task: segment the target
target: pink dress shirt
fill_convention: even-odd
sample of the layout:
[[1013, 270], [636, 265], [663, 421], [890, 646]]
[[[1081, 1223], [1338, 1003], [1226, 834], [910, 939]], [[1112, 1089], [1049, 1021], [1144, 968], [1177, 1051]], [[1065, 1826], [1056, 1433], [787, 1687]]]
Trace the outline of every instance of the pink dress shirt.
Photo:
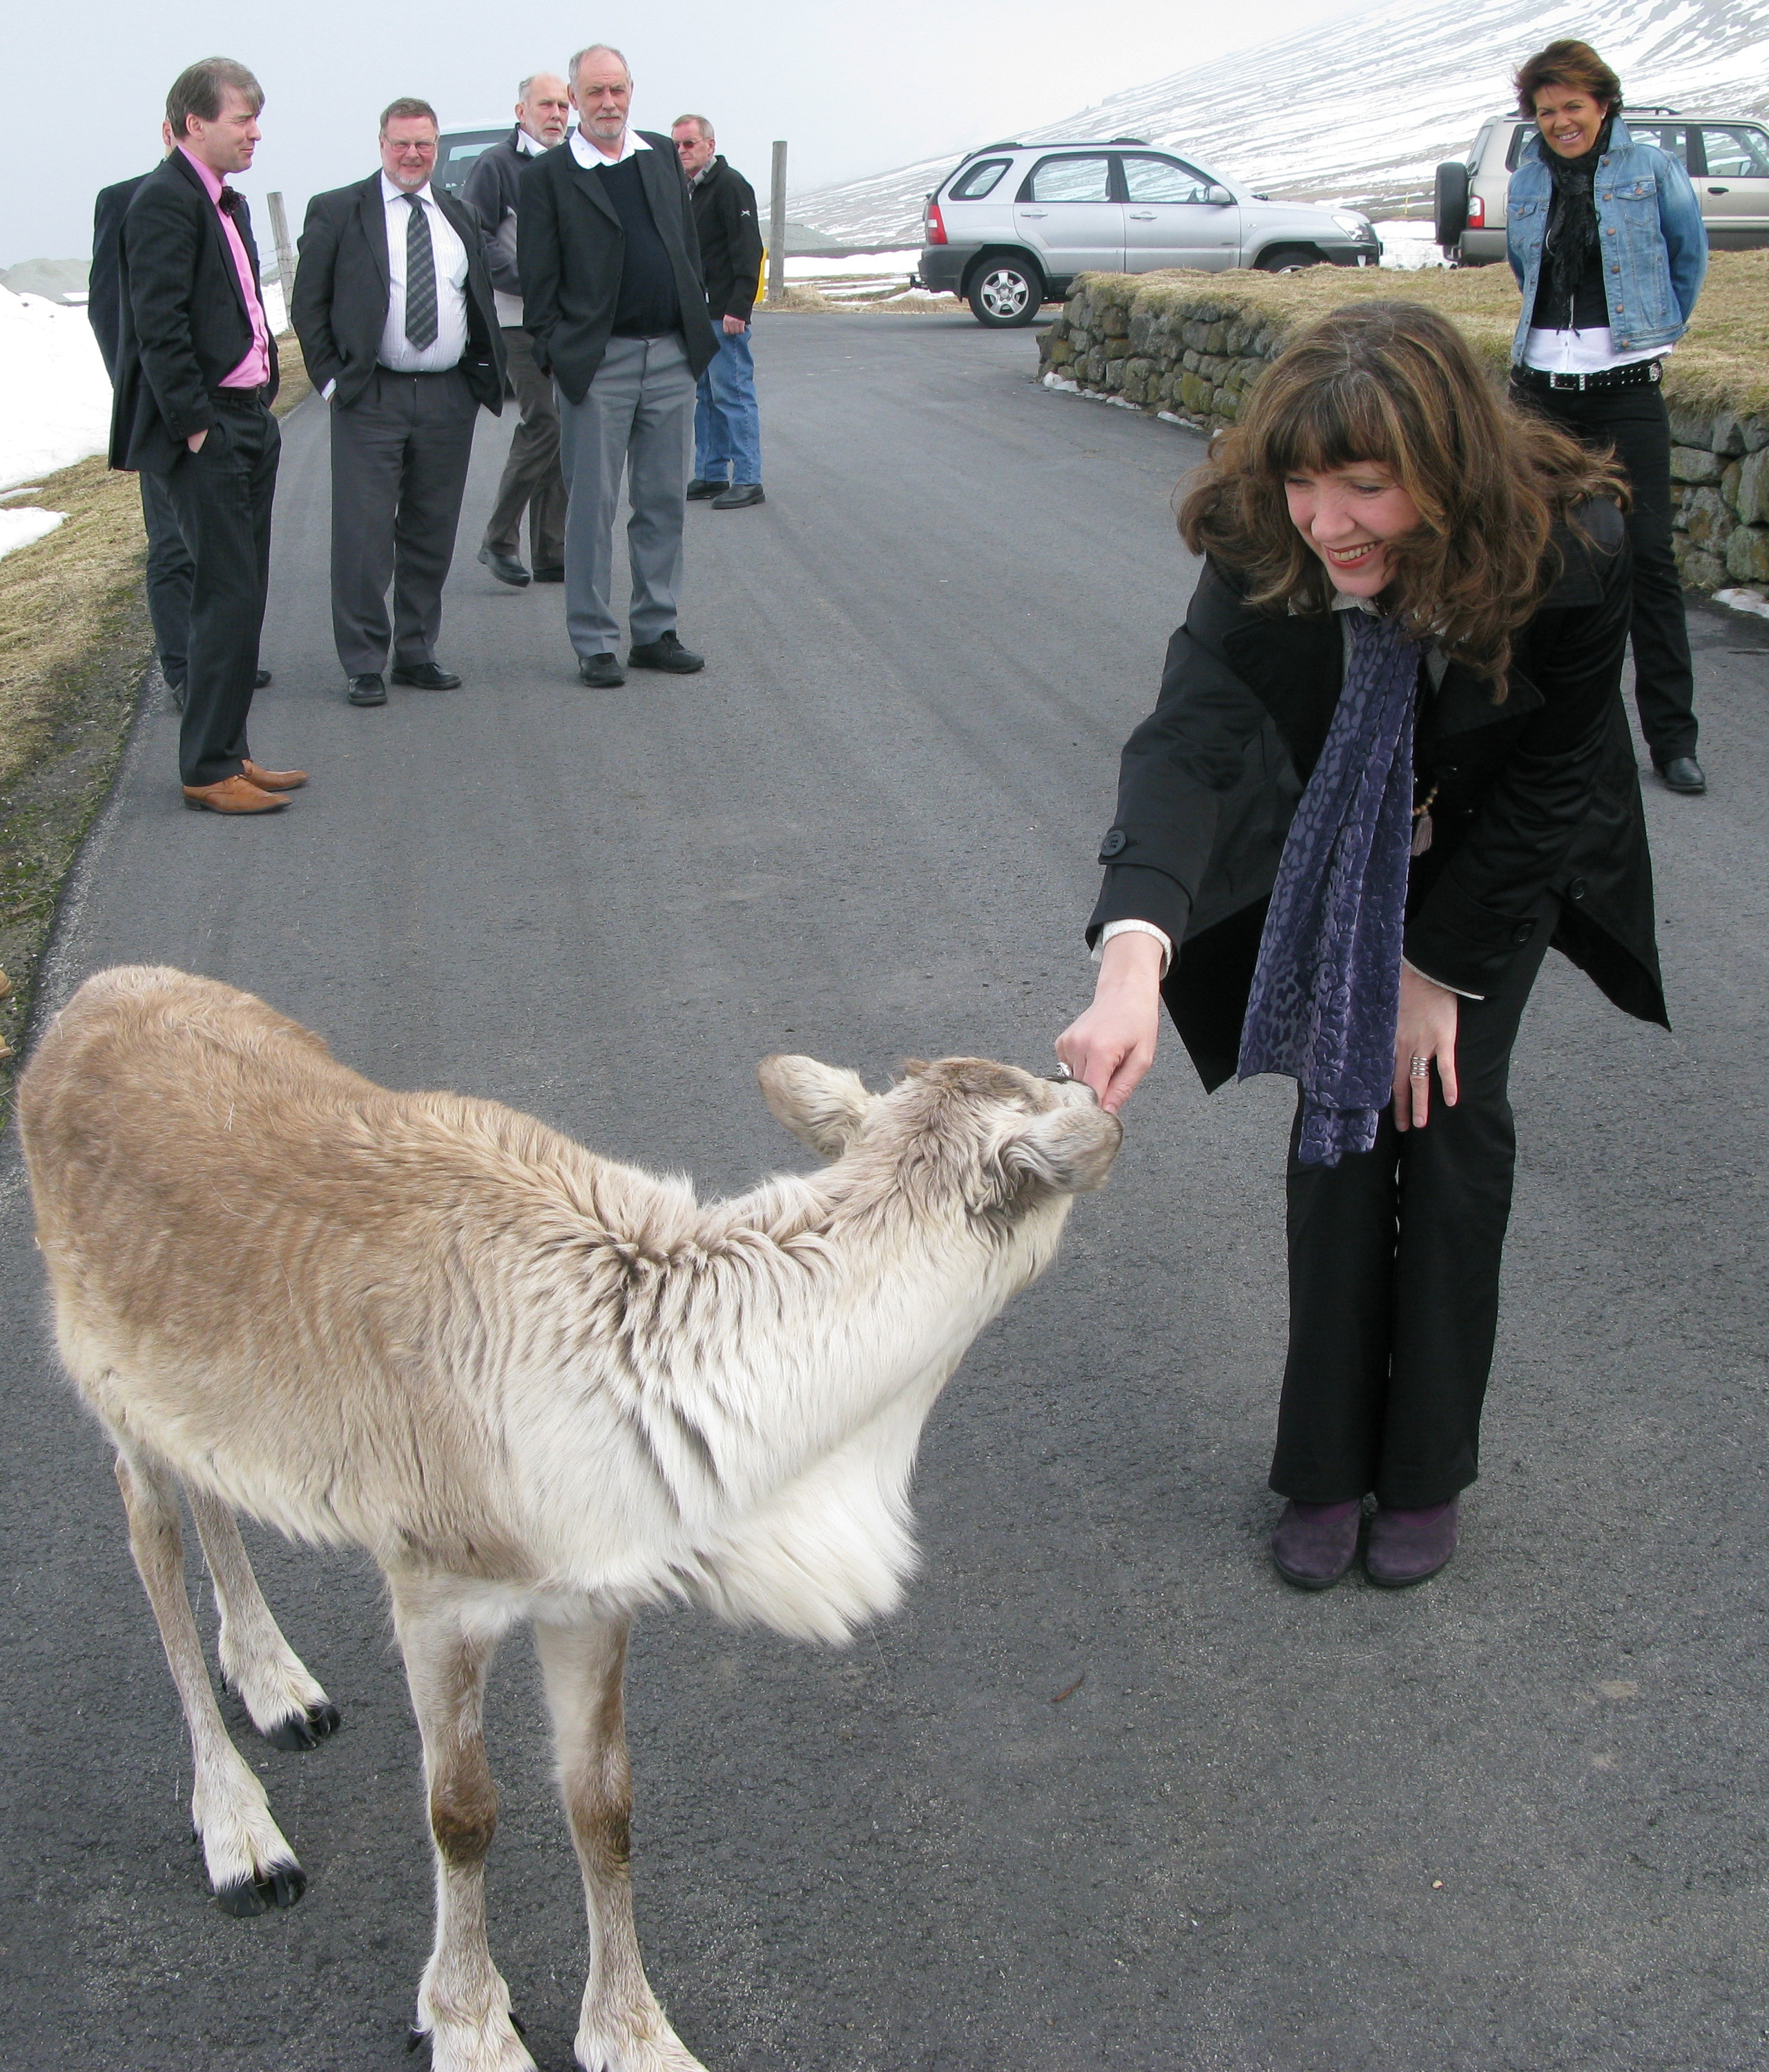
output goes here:
[[220, 177], [182, 146], [179, 147], [195, 171], [215, 208], [231, 252], [252, 327], [252, 343], [244, 358], [219, 383], [221, 387], [252, 388], [265, 386], [269, 380], [269, 333], [251, 264], [232, 216], [219, 206], [224, 184]]

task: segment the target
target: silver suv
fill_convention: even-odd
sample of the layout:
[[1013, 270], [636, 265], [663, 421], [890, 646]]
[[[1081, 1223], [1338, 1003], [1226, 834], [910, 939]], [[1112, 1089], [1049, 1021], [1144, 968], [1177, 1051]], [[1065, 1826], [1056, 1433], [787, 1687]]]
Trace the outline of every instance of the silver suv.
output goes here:
[[980, 323], [995, 327], [1031, 323], [1044, 301], [1064, 298], [1075, 275], [1086, 270], [1139, 273], [1174, 267], [1216, 270], [1243, 266], [1281, 272], [1324, 262], [1348, 266], [1377, 264], [1382, 249], [1370, 221], [1358, 212], [1270, 201], [1204, 164], [1127, 137], [1104, 142], [998, 144], [970, 154], [928, 199], [918, 278], [923, 287], [967, 298]]
[[[1665, 107], [1623, 107], [1623, 118], [1635, 140], [1654, 146], [1685, 164], [1695, 189], [1712, 249], [1750, 249], [1769, 245], [1769, 132], [1759, 119], [1725, 113], [1690, 115]], [[1437, 168], [1435, 235], [1447, 257], [1467, 266], [1505, 260], [1508, 187], [1525, 142], [1537, 126], [1512, 110], [1489, 117], [1482, 125], [1466, 161], [1447, 162]]]

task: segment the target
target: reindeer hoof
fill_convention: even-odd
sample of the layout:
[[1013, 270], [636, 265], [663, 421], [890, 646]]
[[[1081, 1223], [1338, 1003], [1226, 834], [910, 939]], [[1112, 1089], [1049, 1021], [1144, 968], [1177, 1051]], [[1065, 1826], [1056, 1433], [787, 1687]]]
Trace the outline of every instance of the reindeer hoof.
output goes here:
[[284, 1910], [296, 1905], [306, 1889], [306, 1876], [297, 1863], [280, 1864], [257, 1878], [242, 1877], [215, 1889], [215, 1902], [224, 1912], [236, 1918], [251, 1918], [273, 1908]]
[[339, 1729], [342, 1723], [339, 1709], [328, 1701], [309, 1708], [304, 1713], [287, 1716], [263, 1732], [265, 1739], [281, 1751], [294, 1753], [310, 1749]]

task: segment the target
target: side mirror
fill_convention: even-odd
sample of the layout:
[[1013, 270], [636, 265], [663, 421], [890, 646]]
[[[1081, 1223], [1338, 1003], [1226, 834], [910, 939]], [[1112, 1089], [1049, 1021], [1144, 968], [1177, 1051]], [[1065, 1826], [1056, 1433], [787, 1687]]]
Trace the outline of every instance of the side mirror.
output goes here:
[[1206, 190], [1205, 199], [1208, 205], [1220, 207], [1233, 206], [1235, 198], [1227, 188], [1218, 183], [1212, 183]]

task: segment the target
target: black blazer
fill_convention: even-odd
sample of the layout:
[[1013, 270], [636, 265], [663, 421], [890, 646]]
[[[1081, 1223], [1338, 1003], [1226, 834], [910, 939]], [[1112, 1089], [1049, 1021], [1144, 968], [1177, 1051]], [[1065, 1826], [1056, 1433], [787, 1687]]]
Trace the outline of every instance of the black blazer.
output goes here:
[[[251, 348], [252, 327], [235, 263], [217, 213], [195, 169], [176, 149], [138, 183], [124, 213], [117, 246], [117, 332], [113, 373], [113, 405], [109, 458], [113, 467], [169, 473], [184, 450], [187, 435], [215, 423], [211, 394]], [[258, 261], [244, 200], [234, 217], [255, 281]], [[273, 397], [279, 378], [277, 346], [270, 339], [269, 395]]]
[[[624, 252], [624, 232], [598, 171], [579, 167], [568, 142], [531, 160], [521, 175], [517, 214], [517, 249], [526, 326], [534, 340], [536, 359], [573, 402], [581, 402], [605, 352], [618, 301]], [[634, 154], [656, 227], [671, 261], [689, 364], [698, 377], [715, 354], [687, 182], [669, 138], [640, 132], [651, 149]]]
[[122, 223], [130, 201], [146, 177], [144, 174], [100, 191], [95, 199], [92, 260], [88, 281], [88, 315], [109, 377], [115, 383], [120, 344], [122, 301], [119, 248]]
[[[1488, 994], [1534, 929], [1528, 910], [1545, 891], [1562, 899], [1554, 942], [1619, 1006], [1643, 1019], [1667, 1024], [1655, 934], [1651, 866], [1636, 765], [1619, 687], [1630, 614], [1630, 561], [1619, 512], [1603, 502], [1555, 531], [1561, 573], [1517, 636], [1504, 701], [1469, 668], [1451, 663], [1437, 689], [1422, 688], [1415, 723], [1414, 769], [1421, 798], [1434, 785], [1432, 845], [1410, 873], [1405, 955], [1424, 974], [1466, 993]], [[1126, 744], [1115, 824], [1101, 845], [1107, 875], [1088, 929], [1090, 943], [1108, 921], [1135, 917], [1159, 925], [1177, 947], [1163, 993], [1207, 1087], [1232, 1077], [1269, 894], [1296, 802], [1319, 757], [1342, 685], [1344, 645], [1337, 614], [1275, 617], [1246, 604], [1231, 572], [1210, 561], [1171, 644], [1158, 706]]]
[[[366, 179], [311, 198], [302, 235], [290, 318], [315, 388], [337, 381], [334, 402], [347, 407], [361, 395], [375, 368], [388, 315], [391, 278], [381, 175], [379, 171]], [[504, 393], [503, 344], [483, 252], [483, 234], [476, 213], [433, 185], [431, 197], [467, 249], [467, 343], [460, 364], [476, 400], [495, 414], [501, 413]]]

